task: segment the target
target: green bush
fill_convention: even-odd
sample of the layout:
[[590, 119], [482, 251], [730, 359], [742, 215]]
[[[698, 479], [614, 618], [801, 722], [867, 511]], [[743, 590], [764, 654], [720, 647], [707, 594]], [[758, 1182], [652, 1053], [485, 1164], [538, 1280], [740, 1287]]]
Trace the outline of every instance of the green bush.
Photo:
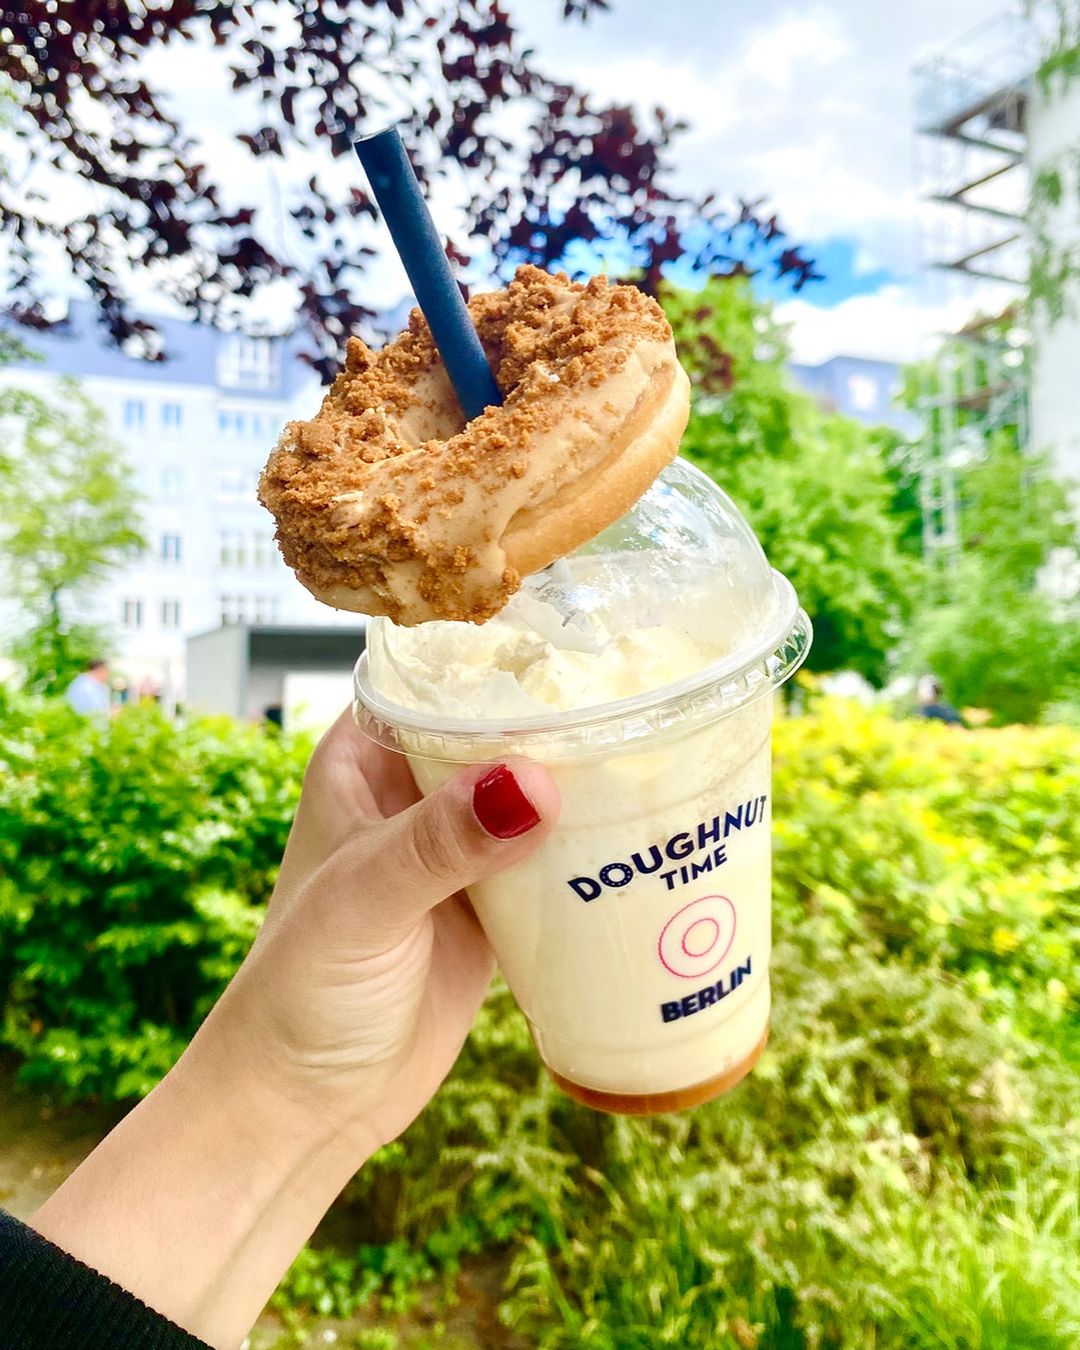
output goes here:
[[132, 708], [104, 726], [75, 715], [62, 703], [0, 695], [0, 1040], [20, 1055], [24, 1080], [60, 1087], [68, 1096], [123, 1100], [145, 1094], [175, 1060], [252, 942], [284, 848], [307, 748], [221, 718], [175, 727], [154, 709]]
[[825, 912], [833, 928], [883, 960], [959, 976], [988, 1019], [1059, 1045], [1075, 1058], [1080, 997], [1080, 736], [1068, 727], [1022, 728], [966, 732], [921, 720], [899, 722], [826, 699], [811, 717], [782, 722], [777, 732], [774, 917], [777, 931], [792, 930], [807, 913]]
[[[755, 1072], [732, 1093], [691, 1113], [643, 1121], [599, 1116], [562, 1096], [540, 1070], [523, 1022], [503, 987], [495, 988], [449, 1082], [403, 1139], [381, 1151], [347, 1189], [335, 1227], [356, 1233], [354, 1250], [307, 1250], [278, 1291], [278, 1307], [347, 1314], [368, 1302], [385, 1314], [409, 1306], [418, 1287], [486, 1249], [502, 1249], [513, 1272], [501, 1315], [540, 1350], [868, 1350], [1069, 1350], [1080, 1342], [1076, 993], [1080, 902], [1080, 733], [1062, 728], [964, 732], [821, 701], [810, 715], [777, 724], [774, 1011], [770, 1046]], [[136, 1095], [166, 1067], [241, 955], [258, 921], [293, 808], [305, 749], [222, 721], [177, 728], [139, 711], [98, 729], [44, 704], [0, 704], [0, 982], [6, 1043], [18, 1051], [32, 1080], [59, 1083], [72, 1095]]]

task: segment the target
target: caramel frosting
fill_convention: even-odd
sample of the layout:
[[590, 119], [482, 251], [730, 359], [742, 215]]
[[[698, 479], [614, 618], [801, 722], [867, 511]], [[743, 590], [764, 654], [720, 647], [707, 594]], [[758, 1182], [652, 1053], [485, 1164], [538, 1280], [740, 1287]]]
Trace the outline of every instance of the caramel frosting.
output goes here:
[[677, 360], [670, 327], [658, 303], [635, 288], [595, 278], [585, 285], [523, 265], [507, 289], [472, 298], [468, 308], [506, 401], [466, 423], [426, 323], [415, 309], [405, 332], [378, 353], [352, 337], [345, 365], [313, 419], [287, 425], [263, 472], [258, 496], [277, 519], [277, 537], [286, 561], [309, 590], [334, 607], [387, 616], [405, 626], [432, 619], [484, 621], [499, 611], [527, 575], [569, 552], [624, 514], [677, 452], [689, 411], [689, 383]]

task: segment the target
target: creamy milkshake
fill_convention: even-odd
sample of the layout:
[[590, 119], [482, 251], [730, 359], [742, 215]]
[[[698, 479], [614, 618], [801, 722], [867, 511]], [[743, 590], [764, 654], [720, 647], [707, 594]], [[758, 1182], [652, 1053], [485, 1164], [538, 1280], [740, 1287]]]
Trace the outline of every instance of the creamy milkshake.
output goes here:
[[706, 1101], [737, 1081], [752, 1066], [766, 1039], [769, 1012], [770, 894], [770, 734], [772, 691], [798, 667], [809, 645], [810, 628], [787, 581], [770, 570], [758, 543], [729, 499], [699, 472], [677, 461], [626, 518], [547, 574], [532, 579], [499, 615], [482, 625], [431, 622], [408, 630], [375, 620], [357, 675], [357, 714], [368, 733], [406, 752], [421, 791], [429, 792], [464, 762], [494, 761], [519, 752], [548, 764], [563, 796], [559, 827], [526, 862], [471, 889], [470, 896], [547, 1067], [566, 1091], [595, 1107], [626, 1112], [670, 1110]]

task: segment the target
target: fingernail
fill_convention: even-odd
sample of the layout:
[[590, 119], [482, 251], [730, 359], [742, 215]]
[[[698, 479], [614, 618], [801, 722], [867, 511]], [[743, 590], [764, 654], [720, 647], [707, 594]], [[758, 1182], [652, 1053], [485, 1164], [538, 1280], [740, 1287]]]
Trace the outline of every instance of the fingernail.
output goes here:
[[511, 770], [505, 765], [499, 765], [480, 778], [473, 788], [473, 809], [477, 819], [487, 833], [497, 839], [504, 840], [520, 836], [540, 824], [540, 816], [519, 785]]

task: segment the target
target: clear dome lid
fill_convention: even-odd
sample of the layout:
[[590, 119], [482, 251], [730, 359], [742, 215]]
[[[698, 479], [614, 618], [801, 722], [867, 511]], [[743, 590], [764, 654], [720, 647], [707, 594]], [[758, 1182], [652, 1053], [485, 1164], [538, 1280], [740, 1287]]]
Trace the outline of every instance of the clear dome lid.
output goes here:
[[587, 645], [591, 634], [610, 636], [657, 627], [682, 633], [710, 654], [731, 654], [750, 643], [770, 624], [783, 600], [760, 543], [732, 500], [704, 473], [686, 461], [677, 458], [626, 515], [575, 552], [528, 579], [503, 613], [542, 628], [554, 618], [558, 626], [545, 634], [558, 647], [578, 633]]
[[526, 754], [534, 739], [584, 740], [599, 750], [666, 726], [722, 716], [782, 683], [802, 663], [810, 644], [811, 628], [787, 579], [772, 570], [753, 532], [730, 498], [706, 475], [682, 459], [673, 462], [625, 516], [572, 554], [528, 579], [501, 612], [483, 626], [437, 621], [403, 629], [381, 618], [368, 623], [367, 649], [356, 671], [357, 712], [362, 726], [379, 740], [398, 745], [403, 731], [451, 739], [444, 748], [449, 758], [466, 757], [454, 738], [494, 737], [507, 752], [506, 735]]

